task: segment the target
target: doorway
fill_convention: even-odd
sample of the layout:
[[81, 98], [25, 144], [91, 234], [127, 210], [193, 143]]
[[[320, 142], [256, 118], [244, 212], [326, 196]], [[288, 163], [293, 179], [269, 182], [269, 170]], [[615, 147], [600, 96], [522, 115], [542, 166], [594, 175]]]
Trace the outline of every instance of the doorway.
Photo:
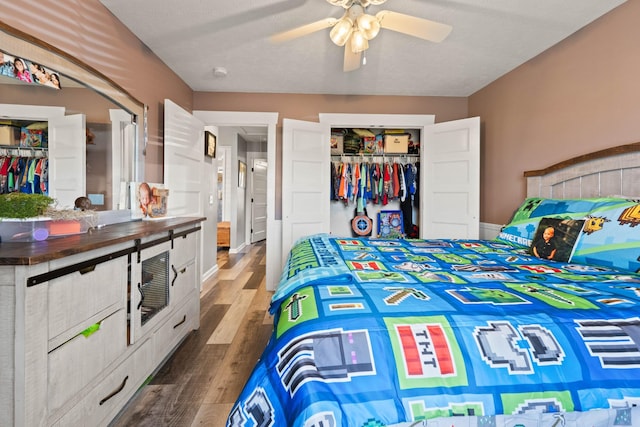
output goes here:
[[269, 243], [266, 253], [266, 277], [267, 287], [273, 289], [279, 281], [281, 269], [281, 220], [276, 220], [276, 127], [278, 120], [278, 113], [270, 112], [242, 112], [220, 111], [209, 111], [197, 110], [192, 113], [207, 125], [221, 127], [248, 127], [255, 126], [266, 127], [267, 131], [266, 145], [267, 149], [267, 172], [266, 237]]
[[250, 177], [250, 189], [251, 193], [250, 200], [250, 240], [252, 244], [266, 239], [267, 207], [267, 177], [268, 163], [266, 158], [254, 158], [252, 163]]
[[267, 186], [268, 168], [266, 136], [268, 128], [256, 126], [217, 126], [219, 152], [216, 158], [216, 173], [218, 206], [217, 213], [217, 222], [220, 236], [225, 237], [225, 232], [230, 235], [225, 239], [219, 239], [218, 246], [228, 248], [231, 254], [242, 252], [247, 245], [266, 239], [267, 197]]
[[229, 146], [219, 146], [217, 152], [215, 161], [216, 163], [215, 171], [216, 175], [215, 179], [216, 185], [215, 195], [217, 200], [217, 212], [216, 216], [217, 228], [217, 251], [229, 249], [231, 243], [230, 238], [231, 223], [230, 204], [230, 185], [231, 181], [230, 176], [230, 163], [231, 151]]

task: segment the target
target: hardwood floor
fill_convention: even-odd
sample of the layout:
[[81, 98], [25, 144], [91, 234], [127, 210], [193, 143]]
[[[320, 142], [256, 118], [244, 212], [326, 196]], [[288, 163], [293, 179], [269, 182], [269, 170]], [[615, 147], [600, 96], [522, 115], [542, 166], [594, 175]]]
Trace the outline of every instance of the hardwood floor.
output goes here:
[[201, 296], [201, 322], [200, 329], [191, 333], [180, 346], [116, 419], [111, 423], [111, 427], [138, 426], [201, 426], [216, 427], [225, 425], [227, 415], [267, 342], [272, 329], [272, 319], [267, 311], [272, 293], [265, 290], [265, 241], [246, 247], [244, 253], [229, 254], [227, 250], [218, 250], [218, 272], [204, 284]]

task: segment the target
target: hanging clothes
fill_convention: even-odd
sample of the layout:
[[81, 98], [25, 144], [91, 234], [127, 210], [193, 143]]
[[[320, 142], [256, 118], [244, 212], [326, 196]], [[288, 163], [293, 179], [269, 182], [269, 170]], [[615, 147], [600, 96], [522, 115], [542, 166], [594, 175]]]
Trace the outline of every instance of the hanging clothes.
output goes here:
[[416, 206], [415, 196], [418, 191], [417, 184], [417, 170], [416, 165], [409, 163], [404, 164], [397, 161], [369, 162], [365, 161], [349, 161], [344, 160], [331, 163], [331, 180], [330, 197], [331, 201], [340, 200], [346, 205], [355, 204], [359, 213], [370, 203], [386, 205], [395, 200], [402, 202], [408, 200]]
[[3, 155], [0, 159], [0, 194], [15, 192], [20, 192], [30, 194], [34, 193], [47, 194], [48, 182], [47, 164], [48, 158], [37, 155], [23, 156], [19, 154], [17, 155]]
[[399, 184], [399, 197], [401, 202], [405, 201], [407, 195], [405, 177], [405, 165], [400, 164], [398, 167], [398, 172]]
[[383, 167], [384, 167], [383, 184], [383, 194], [382, 205], [387, 205], [389, 201], [389, 194], [392, 193], [392, 187], [391, 176], [390, 165], [386, 162]]
[[379, 199], [378, 184], [380, 177], [380, 173], [379, 164], [375, 163], [370, 166], [371, 186], [371, 196], [370, 198], [374, 204], [377, 204]]
[[396, 199], [399, 197], [400, 188], [399, 175], [398, 168], [399, 164], [394, 162], [392, 166], [392, 182], [393, 188], [392, 195], [393, 193], [393, 198]]
[[[414, 232], [413, 215], [413, 208], [412, 204], [413, 195], [410, 190], [409, 190], [404, 198], [401, 197], [400, 208], [403, 214], [403, 227], [405, 235], [412, 237], [417, 237]], [[409, 188], [413, 179], [413, 167], [410, 163], [404, 166], [402, 174], [406, 189], [408, 181], [409, 183]]]
[[337, 200], [338, 193], [336, 185], [336, 165], [334, 162], [330, 162], [332, 163], [329, 163], [329, 174], [331, 181], [329, 184], [329, 194], [331, 198], [331, 200]]
[[419, 208], [419, 204], [420, 186], [419, 184], [420, 180], [420, 163], [418, 160], [414, 165], [414, 181], [416, 185], [416, 189], [413, 197], [414, 207]]

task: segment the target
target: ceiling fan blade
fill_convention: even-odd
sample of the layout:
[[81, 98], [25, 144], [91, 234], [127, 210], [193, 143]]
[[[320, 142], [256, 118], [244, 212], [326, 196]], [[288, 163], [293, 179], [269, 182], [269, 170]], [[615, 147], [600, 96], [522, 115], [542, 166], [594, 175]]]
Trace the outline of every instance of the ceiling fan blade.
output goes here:
[[304, 36], [333, 26], [339, 21], [334, 18], [326, 18], [318, 21], [275, 34], [270, 37], [270, 40], [275, 43], [283, 42]]
[[441, 42], [448, 36], [452, 29], [450, 25], [445, 24], [413, 16], [391, 11], [384, 10], [377, 13], [376, 17], [380, 23], [381, 27], [387, 29], [430, 41], [435, 42]]
[[362, 52], [354, 53], [350, 47], [350, 43], [348, 41], [344, 49], [344, 61], [343, 72], [350, 72], [355, 70], [359, 68], [361, 64], [361, 60]]

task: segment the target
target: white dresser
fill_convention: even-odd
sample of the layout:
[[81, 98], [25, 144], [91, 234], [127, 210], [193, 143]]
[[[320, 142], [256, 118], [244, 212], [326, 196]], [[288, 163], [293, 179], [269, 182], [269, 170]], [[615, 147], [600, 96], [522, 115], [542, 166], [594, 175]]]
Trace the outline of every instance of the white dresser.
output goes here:
[[45, 426], [108, 425], [139, 388], [191, 331], [199, 328], [200, 256], [200, 218], [174, 218], [155, 222], [134, 222], [108, 226], [94, 233], [32, 243], [0, 243], [0, 426]]

